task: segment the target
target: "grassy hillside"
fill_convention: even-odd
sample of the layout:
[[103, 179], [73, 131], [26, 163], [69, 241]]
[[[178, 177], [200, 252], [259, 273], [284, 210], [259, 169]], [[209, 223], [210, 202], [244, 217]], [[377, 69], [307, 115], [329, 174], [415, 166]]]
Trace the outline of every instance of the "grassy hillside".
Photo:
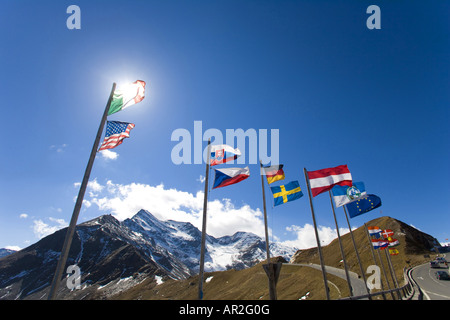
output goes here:
[[[206, 273], [204, 277], [205, 282], [203, 287], [205, 300], [268, 300], [268, 280], [261, 263], [250, 268], [238, 271], [234, 270]], [[396, 247], [400, 254], [391, 258], [399, 285], [403, 285], [403, 268], [417, 265], [430, 260], [424, 256], [431, 254], [434, 238], [400, 221], [387, 217], [383, 217], [368, 222], [367, 226], [377, 226], [383, 229], [392, 229], [394, 233], [394, 238], [400, 240], [400, 245]], [[321, 271], [306, 267], [283, 265], [277, 287], [278, 300], [297, 300], [303, 298], [310, 300], [326, 300]], [[178, 300], [189, 299], [193, 300], [197, 299], [198, 289], [198, 275], [185, 280], [177, 281], [170, 279], [163, 279], [163, 284], [157, 284], [154, 279], [148, 279], [136, 286], [114, 297], [114, 299], [128, 299], [158, 300], [174, 299]], [[369, 242], [362, 226], [352, 232], [358, 249], [364, 272], [366, 271], [368, 266], [374, 264]], [[350, 234], [348, 234], [341, 236], [347, 263], [350, 270], [362, 276]], [[337, 239], [323, 248], [323, 253], [325, 264], [334, 267], [343, 268], [342, 258]], [[349, 296], [349, 291], [346, 281], [338, 277], [328, 274], [330, 293], [331, 300]], [[290, 261], [294, 263], [320, 263], [316, 247], [297, 252]], [[377, 265], [380, 265], [379, 256], [388, 275], [389, 286], [394, 287], [384, 251], [376, 251]], [[384, 288], [389, 288], [382, 271], [382, 277]], [[278, 262], [283, 258], [275, 258], [271, 260]]]

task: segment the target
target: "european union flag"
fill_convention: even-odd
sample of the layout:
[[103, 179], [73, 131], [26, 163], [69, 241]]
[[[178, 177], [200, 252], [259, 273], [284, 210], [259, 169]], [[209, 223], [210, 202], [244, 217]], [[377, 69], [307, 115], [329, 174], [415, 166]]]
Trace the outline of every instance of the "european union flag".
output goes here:
[[298, 181], [292, 181], [288, 183], [289, 184], [273, 187], [271, 187], [272, 192], [274, 197], [274, 206], [275, 206], [291, 201], [301, 198], [303, 195]]
[[350, 218], [366, 213], [372, 210], [381, 206], [382, 204], [381, 200], [378, 196], [371, 194], [370, 194], [365, 198], [361, 199], [347, 204], [345, 205], [350, 216]]

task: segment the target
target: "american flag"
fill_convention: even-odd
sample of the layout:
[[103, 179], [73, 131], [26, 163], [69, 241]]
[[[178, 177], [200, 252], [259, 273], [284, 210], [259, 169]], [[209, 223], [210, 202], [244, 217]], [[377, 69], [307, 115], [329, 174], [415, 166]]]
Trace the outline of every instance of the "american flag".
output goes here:
[[129, 137], [130, 130], [136, 126], [132, 123], [123, 122], [115, 121], [107, 121], [106, 134], [103, 142], [98, 151], [114, 148], [122, 143], [124, 139]]

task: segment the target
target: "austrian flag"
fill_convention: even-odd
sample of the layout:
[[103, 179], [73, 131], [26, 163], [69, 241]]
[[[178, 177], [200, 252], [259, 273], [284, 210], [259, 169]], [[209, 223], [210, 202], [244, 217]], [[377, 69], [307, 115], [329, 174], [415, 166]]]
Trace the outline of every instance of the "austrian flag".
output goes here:
[[314, 197], [333, 188], [336, 185], [352, 187], [352, 177], [347, 165], [340, 165], [340, 166], [313, 171], [309, 171], [307, 172], [310, 183], [312, 195]]

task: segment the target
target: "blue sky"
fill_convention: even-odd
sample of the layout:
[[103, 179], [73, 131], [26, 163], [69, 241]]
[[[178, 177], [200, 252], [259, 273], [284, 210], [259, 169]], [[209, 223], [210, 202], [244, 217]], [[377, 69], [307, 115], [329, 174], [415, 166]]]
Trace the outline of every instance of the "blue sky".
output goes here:
[[[140, 103], [113, 115], [108, 119], [135, 123], [130, 138], [110, 153], [97, 155], [79, 223], [109, 212], [122, 220], [143, 207], [162, 219], [184, 219], [199, 227], [203, 193], [204, 164], [174, 164], [170, 155], [177, 142], [171, 140], [172, 133], [179, 128], [189, 130], [194, 145], [194, 121], [201, 121], [203, 130], [218, 129], [225, 135], [226, 129], [279, 129], [279, 161], [285, 166], [286, 182], [298, 180], [305, 194], [302, 199], [273, 208], [269, 188], [265, 185], [271, 238], [300, 246], [315, 246], [310, 227], [312, 223], [303, 169], [314, 170], [347, 164], [355, 181], [364, 181], [368, 192], [382, 197], [382, 208], [350, 220], [356, 228], [372, 219], [387, 215], [412, 225], [444, 242], [450, 237], [449, 176], [449, 86], [450, 54], [448, 13], [450, 4], [442, 1], [155, 1], [3, 1], [0, 16], [0, 60], [3, 120], [3, 132], [0, 178], [0, 247], [26, 247], [48, 234], [68, 224], [96, 132], [113, 82], [120, 84], [140, 79], [147, 82], [146, 98]], [[239, 184], [211, 191], [208, 233], [219, 236], [241, 230], [263, 234], [261, 186], [258, 164], [248, 164], [252, 176]], [[333, 237], [335, 227], [328, 194], [314, 198], [317, 219], [325, 242]], [[369, 30], [366, 26], [367, 6], [377, 4], [381, 11], [381, 30]], [[66, 8], [74, 3], [81, 8], [81, 29], [68, 30]], [[339, 226], [347, 228], [342, 209], [337, 209]]]

